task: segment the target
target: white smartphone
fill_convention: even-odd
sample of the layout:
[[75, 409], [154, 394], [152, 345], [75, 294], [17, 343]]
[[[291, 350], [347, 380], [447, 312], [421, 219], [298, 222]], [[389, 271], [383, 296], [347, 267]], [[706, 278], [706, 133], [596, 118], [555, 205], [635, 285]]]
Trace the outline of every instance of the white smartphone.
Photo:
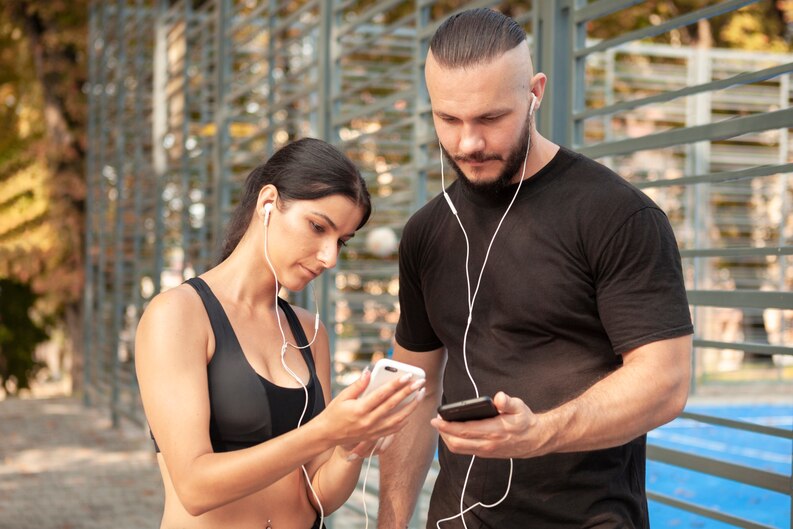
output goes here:
[[[422, 368], [408, 364], [389, 359], [380, 359], [375, 364], [372, 370], [371, 377], [368, 385], [361, 397], [365, 397], [378, 388], [386, 384], [392, 380], [397, 379], [406, 374], [413, 374], [412, 381], [421, 379], [425, 379], [425, 373]], [[399, 404], [395, 409], [399, 409], [413, 400], [417, 394], [415, 390]]]

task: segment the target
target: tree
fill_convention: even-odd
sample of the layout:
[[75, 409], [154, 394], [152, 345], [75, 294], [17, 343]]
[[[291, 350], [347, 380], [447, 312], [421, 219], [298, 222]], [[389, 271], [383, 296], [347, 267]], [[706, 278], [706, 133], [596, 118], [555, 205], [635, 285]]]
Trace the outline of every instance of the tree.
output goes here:
[[[62, 345], [67, 352], [80, 339], [79, 304], [83, 286], [83, 236], [85, 129], [85, 100], [82, 89], [86, 79], [85, 52], [87, 37], [87, 0], [53, 0], [46, 2], [16, 0], [0, 6], [0, 114], [5, 125], [0, 134], [0, 277], [28, 286], [35, 295], [33, 308], [42, 318], [55, 317], [61, 321], [68, 342]], [[23, 290], [11, 289], [3, 295], [3, 304], [23, 303], [27, 298]]]
[[41, 365], [33, 359], [31, 353], [38, 344], [46, 340], [48, 336], [43, 327], [32, 319], [30, 314], [37, 296], [29, 286], [12, 280], [0, 279], [0, 381], [7, 394], [15, 395], [20, 389], [29, 388], [29, 381]]

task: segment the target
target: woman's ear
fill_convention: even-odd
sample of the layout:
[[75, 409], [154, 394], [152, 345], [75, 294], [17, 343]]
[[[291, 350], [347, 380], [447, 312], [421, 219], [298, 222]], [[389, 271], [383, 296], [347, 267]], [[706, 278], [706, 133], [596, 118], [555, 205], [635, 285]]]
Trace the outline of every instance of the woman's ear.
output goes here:
[[[256, 213], [262, 218], [269, 217], [270, 214], [278, 199], [278, 193], [277, 188], [271, 184], [269, 184], [262, 187], [257, 198]], [[264, 208], [269, 205], [269, 212]]]

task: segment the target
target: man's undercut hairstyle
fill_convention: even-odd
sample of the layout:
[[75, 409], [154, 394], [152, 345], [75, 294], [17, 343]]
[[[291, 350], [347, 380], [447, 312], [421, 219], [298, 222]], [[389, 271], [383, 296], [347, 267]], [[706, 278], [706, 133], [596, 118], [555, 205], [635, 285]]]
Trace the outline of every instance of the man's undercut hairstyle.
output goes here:
[[437, 29], [430, 43], [430, 47], [434, 60], [444, 68], [460, 68], [478, 65], [496, 58], [527, 40], [525, 31], [511, 18], [489, 8], [478, 8], [461, 12], [446, 19]]

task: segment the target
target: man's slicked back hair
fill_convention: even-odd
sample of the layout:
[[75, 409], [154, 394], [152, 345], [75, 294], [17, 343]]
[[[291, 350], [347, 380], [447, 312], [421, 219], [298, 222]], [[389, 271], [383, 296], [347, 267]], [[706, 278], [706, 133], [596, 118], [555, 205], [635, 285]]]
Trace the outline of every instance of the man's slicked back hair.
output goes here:
[[489, 8], [478, 8], [461, 12], [446, 19], [437, 29], [430, 43], [430, 47], [434, 60], [444, 68], [462, 68], [482, 64], [498, 57], [517, 46], [526, 40], [525, 31], [511, 18]]

